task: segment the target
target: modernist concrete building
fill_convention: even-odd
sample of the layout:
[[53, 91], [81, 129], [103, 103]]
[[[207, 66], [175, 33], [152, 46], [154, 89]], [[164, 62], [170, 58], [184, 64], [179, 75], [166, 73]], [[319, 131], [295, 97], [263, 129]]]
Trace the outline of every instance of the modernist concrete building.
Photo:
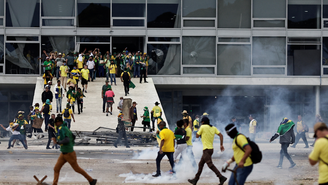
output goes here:
[[23, 0], [0, 0], [0, 74], [0, 102], [1, 122], [6, 121], [20, 108], [28, 108], [32, 101], [35, 78], [41, 75], [41, 63], [38, 59], [44, 50], [49, 51], [54, 50], [60, 52], [77, 51], [99, 47], [101, 51], [120, 52], [126, 47], [131, 51], [143, 51], [152, 56], [149, 62], [149, 77], [153, 78], [163, 106], [170, 123], [181, 117], [181, 110], [186, 109], [192, 114], [200, 114], [206, 111], [221, 124], [228, 123], [231, 116], [235, 116], [241, 122], [248, 123], [248, 114], [255, 114], [261, 130], [273, 127], [285, 116], [295, 120], [298, 114], [302, 114], [309, 125], [313, 124], [315, 114], [321, 114], [324, 119], [328, 119], [328, 102], [325, 98], [328, 94], [328, 0]]

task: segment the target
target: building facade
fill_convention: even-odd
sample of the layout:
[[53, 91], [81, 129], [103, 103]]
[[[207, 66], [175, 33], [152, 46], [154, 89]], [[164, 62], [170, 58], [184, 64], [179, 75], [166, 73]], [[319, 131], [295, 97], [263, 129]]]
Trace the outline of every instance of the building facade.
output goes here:
[[21, 76], [32, 78], [41, 75], [42, 71], [40, 58], [44, 58], [43, 52], [55, 51], [64, 53], [97, 48], [104, 52], [119, 53], [127, 47], [129, 51], [143, 51], [151, 57], [149, 64], [149, 74], [153, 79], [164, 107], [166, 114], [170, 114], [170, 123], [181, 117], [182, 110], [186, 109], [192, 114], [200, 114], [206, 111], [219, 120], [217, 124], [224, 124], [229, 122], [230, 117], [235, 116], [240, 122], [247, 123], [247, 115], [254, 113], [259, 121], [259, 128], [263, 130], [273, 127], [284, 117], [297, 118], [297, 114], [303, 114], [310, 126], [314, 123], [314, 114], [321, 114], [324, 119], [328, 119], [328, 114], [324, 111], [328, 104], [324, 97], [328, 92], [326, 88], [328, 83], [328, 0], [174, 0], [23, 0], [0, 0], [0, 73], [7, 79]]

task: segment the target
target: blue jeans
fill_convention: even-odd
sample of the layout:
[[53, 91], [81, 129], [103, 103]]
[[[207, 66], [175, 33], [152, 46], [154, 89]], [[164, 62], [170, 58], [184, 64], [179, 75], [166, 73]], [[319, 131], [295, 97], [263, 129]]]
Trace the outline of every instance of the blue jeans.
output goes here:
[[89, 72], [91, 81], [93, 81], [94, 77], [94, 69], [89, 69]]
[[139, 78], [140, 74], [140, 65], [134, 65], [133, 69], [134, 67], [134, 74], [133, 72], [135, 78], [137, 75]]
[[93, 77], [95, 77], [92, 79], [96, 79], [96, 75], [97, 71], [98, 70], [94, 69], [94, 73]]
[[48, 114], [44, 114], [45, 128], [45, 130], [48, 130], [48, 125], [50, 117], [50, 115]]
[[20, 135], [12, 135], [9, 140], [8, 145], [9, 149], [11, 146], [11, 142], [15, 139], [20, 141], [23, 145], [26, 150], [27, 148], [27, 147], [23, 137], [21, 136], [23, 135], [18, 134]]
[[60, 97], [59, 96], [56, 100], [56, 105], [57, 109], [56, 107], [56, 112], [60, 111], [61, 113], [62, 111], [62, 98]]
[[109, 78], [109, 74], [110, 76], [109, 72], [107, 73], [106, 71], [106, 79], [108, 82]]
[[67, 124], [67, 126], [70, 130], [71, 124], [71, 119], [64, 119], [64, 120]]
[[56, 75], [57, 81], [59, 79], [60, 67], [56, 67]]
[[[242, 168], [238, 168], [236, 174], [237, 177], [236, 177], [239, 184], [240, 185], [244, 185], [244, 182], [245, 184], [247, 178], [252, 171], [253, 167], [253, 163], [252, 165]], [[237, 183], [235, 181], [235, 176], [232, 172], [231, 174], [228, 185], [237, 185]], [[235, 165], [234, 170], [236, 169], [238, 165], [236, 163], [236, 167]]]
[[99, 77], [103, 77], [105, 72], [104, 70], [104, 66], [98, 66], [98, 69]]
[[174, 164], [173, 153], [175, 152], [163, 152], [161, 155], [158, 151], [158, 155], [156, 159], [156, 165], [157, 169], [156, 174], [161, 174], [160, 168], [160, 164], [162, 159], [165, 155], [168, 157], [172, 170], [174, 169]]
[[112, 86], [112, 82], [114, 82], [116, 86], [116, 79], [115, 74], [110, 74], [111, 84]]

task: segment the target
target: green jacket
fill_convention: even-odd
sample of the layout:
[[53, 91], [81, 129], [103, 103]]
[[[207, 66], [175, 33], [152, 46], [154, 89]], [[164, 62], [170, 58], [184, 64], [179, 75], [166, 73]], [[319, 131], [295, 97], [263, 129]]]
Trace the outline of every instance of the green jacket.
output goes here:
[[143, 121], [148, 122], [150, 122], [149, 111], [150, 110], [146, 110], [146, 112], [145, 110], [143, 116], [145, 116], [143, 119]]
[[[72, 132], [68, 129], [66, 122], [65, 122], [58, 128], [56, 128], [57, 143], [61, 145], [60, 150], [62, 153], [70, 153], [74, 151], [73, 147], [75, 143], [74, 140]], [[66, 143], [63, 143], [65, 138], [67, 138], [70, 140]]]

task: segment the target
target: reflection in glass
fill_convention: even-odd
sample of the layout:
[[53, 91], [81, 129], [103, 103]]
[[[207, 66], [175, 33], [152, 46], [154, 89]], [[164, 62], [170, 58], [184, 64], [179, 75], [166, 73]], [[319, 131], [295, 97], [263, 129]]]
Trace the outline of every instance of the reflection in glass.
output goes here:
[[167, 1], [165, 0], [148, 0], [147, 15], [147, 22], [148, 20], [147, 27], [150, 28], [180, 28], [181, 26], [181, 13], [180, 8], [181, 10], [180, 4], [180, 0]]
[[40, 8], [39, 0], [23, 0], [25, 1], [19, 0], [11, 0], [6, 2], [6, 26], [9, 27], [39, 27], [40, 13]]
[[250, 28], [251, 26], [251, 0], [218, 0], [218, 27], [221, 28]]
[[201, 0], [203, 1], [195, 0], [183, 0], [183, 17], [216, 17], [216, 11], [215, 6], [216, 8], [216, 4], [215, 0]]
[[127, 26], [142, 27], [144, 26], [144, 20], [142, 19], [114, 19], [113, 22], [113, 26]]
[[2, 34], [0, 37], [0, 63], [3, 64], [4, 62], [4, 37]]
[[285, 28], [285, 21], [283, 20], [254, 20], [254, 25], [252, 26], [257, 27], [281, 27]]
[[235, 38], [225, 37], [222, 37], [218, 38], [218, 41], [221, 42], [250, 42], [250, 38]]
[[328, 65], [328, 37], [323, 37], [323, 42], [322, 46], [323, 45], [322, 58], [323, 62], [322, 60], [322, 65]]
[[73, 17], [76, 15], [74, 14], [75, 8], [75, 0], [42, 0], [41, 13], [42, 16], [55, 17]]
[[185, 20], [183, 21], [184, 27], [215, 27], [215, 20]]
[[321, 75], [321, 62], [320, 64], [321, 56], [321, 46], [319, 45], [288, 45], [288, 68], [287, 66], [288, 75], [309, 76], [317, 76]]
[[148, 41], [151, 42], [180, 42], [180, 38], [178, 37], [148, 37]]
[[251, 46], [249, 45], [225, 45], [219, 44], [218, 47], [218, 66], [217, 64], [218, 75], [250, 75], [251, 73]]
[[147, 53], [150, 57], [149, 61], [148, 74], [167, 75], [180, 75], [180, 68], [181, 62], [180, 64], [181, 56], [181, 45], [177, 44], [148, 44], [147, 47]]
[[6, 74], [39, 74], [39, 60], [38, 62], [39, 54], [39, 44], [15, 43], [6, 43]]
[[74, 19], [42, 19], [42, 26], [74, 26]]
[[0, 16], [4, 16], [4, 0], [0, 0]]
[[78, 0], [77, 9], [78, 16], [77, 17], [77, 22], [79, 27], [110, 27], [110, 3], [85, 3], [85, 1], [81, 2], [81, 0]]
[[214, 74], [215, 72], [215, 68], [213, 67], [184, 67], [183, 70], [183, 74]]
[[118, 0], [113, 0], [112, 3], [113, 13], [113, 17], [144, 17], [145, 15], [145, 0], [138, 0], [133, 2]]
[[205, 37], [207, 36], [201, 37], [197, 37], [185, 36], [187, 37], [182, 37], [182, 45], [183, 53], [182, 63], [186, 65], [215, 65], [216, 63], [216, 50], [216, 46], [215, 42], [216, 38], [214, 37]]
[[67, 54], [69, 52], [73, 52], [75, 49], [75, 43], [74, 36], [43, 36], [41, 37], [42, 51], [44, 50], [48, 53], [51, 51], [56, 51], [59, 53], [63, 53]]
[[288, 28], [311, 29], [317, 29], [321, 28], [321, 6], [319, 5], [288, 5]]
[[262, 75], [275, 74], [284, 75], [285, 73], [285, 68], [283, 67], [254, 67], [253, 70], [253, 74], [264, 74]]
[[278, 37], [268, 37], [270, 38], [264, 37], [254, 37], [253, 40], [253, 52], [252, 50], [253, 56], [253, 60], [252, 64], [255, 65], [286, 65], [286, 38]]
[[286, 18], [286, 0], [253, 0], [253, 17], [256, 18]]

